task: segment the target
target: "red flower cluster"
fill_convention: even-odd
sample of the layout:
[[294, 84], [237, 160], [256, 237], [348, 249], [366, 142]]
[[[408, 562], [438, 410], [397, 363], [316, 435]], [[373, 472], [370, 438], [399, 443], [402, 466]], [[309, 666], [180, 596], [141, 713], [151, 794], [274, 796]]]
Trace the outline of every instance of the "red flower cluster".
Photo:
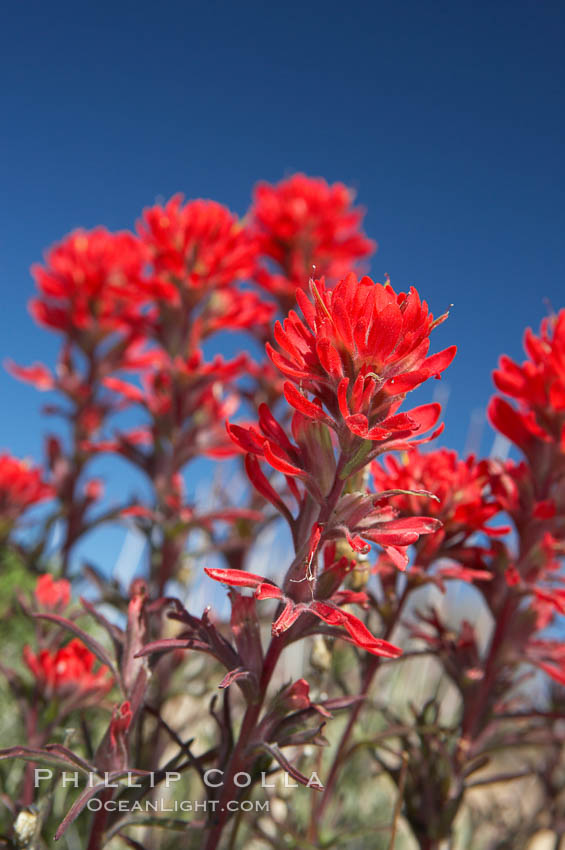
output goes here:
[[[463, 459], [445, 448], [423, 454], [417, 446], [441, 433], [439, 403], [401, 410], [407, 394], [450, 366], [456, 346], [430, 354], [431, 333], [448, 315], [433, 316], [414, 288], [405, 293], [353, 273], [375, 247], [361, 232], [363, 214], [345, 186], [297, 175], [275, 186], [259, 185], [249, 215], [240, 220], [219, 202], [174, 198], [144, 211], [136, 234], [97, 230], [72, 232], [34, 271], [39, 292], [31, 307], [38, 322], [63, 335], [57, 367], [10, 365], [12, 373], [44, 390], [56, 390], [45, 410], [65, 418], [65, 435], [46, 438], [47, 474], [7, 455], [0, 456], [0, 538], [3, 549], [24, 510], [54, 495], [54, 506], [32, 542], [22, 533], [14, 543], [18, 561], [38, 577], [33, 605], [21, 604], [34, 618], [39, 649], [23, 648], [23, 659], [36, 681], [32, 689], [16, 669], [0, 668], [23, 715], [31, 745], [0, 751], [0, 755], [91, 766], [49, 736], [68, 712], [103, 700], [116, 681], [121, 693], [99, 743], [88, 756], [98, 774], [148, 773], [147, 755], [158, 737], [180, 745], [168, 764], [221, 771], [226, 779], [206, 828], [208, 850], [222, 845], [231, 802], [253, 792], [238, 785], [238, 775], [282, 768], [298, 781], [323, 792], [308, 820], [308, 841], [318, 847], [322, 819], [339, 771], [346, 765], [352, 731], [382, 659], [398, 659], [400, 636], [421, 640], [462, 698], [447, 726], [440, 722], [440, 703], [434, 696], [413, 711], [414, 725], [399, 717], [406, 765], [380, 760], [401, 787], [402, 814], [420, 844], [449, 840], [453, 818], [493, 747], [515, 746], [516, 734], [536, 746], [543, 725], [549, 744], [562, 743], [542, 715], [521, 683], [525, 663], [565, 685], [565, 653], [557, 635], [544, 632], [565, 610], [562, 564], [565, 543], [565, 311], [544, 321], [539, 336], [526, 332], [527, 361], [520, 366], [504, 356], [494, 378], [501, 394], [490, 405], [491, 422], [526, 454], [523, 462]], [[127, 599], [100, 564], [87, 568], [106, 616], [88, 596], [67, 620], [61, 614], [71, 599], [71, 584], [49, 572], [56, 557], [61, 576], [75, 575], [75, 545], [94, 529], [125, 518], [143, 538], [148, 566], [147, 580], [134, 579]], [[195, 742], [195, 755], [166, 718], [177, 662], [185, 651], [205, 653], [223, 667], [222, 689], [239, 688], [240, 698], [209, 709], [219, 728], [217, 739]], [[318, 698], [301, 677], [271, 695], [281, 653], [304, 638], [315, 638], [316, 664], [331, 691], [330, 653], [340, 668], [340, 650], [329, 642], [342, 639], [364, 653], [346, 698]], [[470, 621], [453, 622], [452, 612], [419, 611], [412, 593], [429, 582], [444, 590], [448, 578], [474, 582], [494, 625], [488, 641]], [[213, 557], [207, 576], [230, 587], [231, 618], [215, 625], [208, 607], [198, 619], [173, 594], [202, 555]], [[191, 501], [186, 469], [193, 460], [231, 456], [241, 451], [253, 490], [216, 484], [208, 510]], [[322, 726], [339, 708], [352, 710], [323, 789], [288, 761], [280, 748], [325, 744]], [[142, 474], [148, 499], [108, 499], [90, 467], [102, 450], [119, 456]], [[280, 569], [247, 573], [259, 532], [275, 519], [271, 506], [287, 521], [294, 553]], [[211, 335], [225, 331], [246, 331], [269, 355], [255, 364], [249, 355], [207, 357]], [[96, 849], [122, 831], [117, 812], [92, 817], [90, 837], [80, 843]], [[56, 835], [61, 835], [95, 792], [110, 800], [115, 784], [77, 797]], [[24, 811], [33, 801], [29, 772], [11, 809]], [[98, 642], [76, 623], [82, 613], [89, 614], [106, 637]], [[271, 638], [266, 642], [258, 602], [272, 600]], [[64, 647], [44, 623], [69, 630], [74, 638]], [[252, 423], [228, 422], [243, 407]], [[514, 529], [492, 525], [504, 513]], [[395, 710], [387, 703], [381, 715], [392, 722]], [[152, 655], [172, 652], [155, 668]], [[279, 307], [285, 320], [268, 326]], [[93, 738], [86, 716], [84, 741]], [[174, 637], [164, 618], [178, 625]]]
[[524, 346], [528, 358], [521, 366], [505, 355], [500, 358], [499, 367], [493, 374], [495, 384], [500, 391], [516, 400], [518, 409], [499, 397], [492, 398], [489, 410], [492, 425], [530, 457], [538, 441], [548, 441], [560, 444], [565, 450], [565, 310], [542, 321], [540, 335], [536, 336], [529, 328], [524, 335]]
[[[309, 441], [303, 418], [333, 428], [343, 446], [355, 444], [354, 437], [385, 443], [389, 449], [407, 448], [406, 440], [416, 432], [424, 433], [436, 424], [440, 413], [439, 405], [431, 404], [414, 409], [408, 414], [397, 412], [406, 392], [447, 368], [456, 351], [454, 346], [436, 355], [428, 356], [430, 332], [445, 316], [435, 321], [415, 290], [396, 296], [389, 285], [374, 284], [368, 277], [359, 281], [351, 274], [333, 290], [328, 290], [323, 282], [311, 283], [314, 304], [299, 290], [297, 294], [308, 326], [292, 311], [282, 327], [279, 322], [275, 327], [275, 338], [285, 353], [281, 354], [268, 343], [266, 347], [272, 362], [293, 381], [284, 383], [284, 396], [300, 415], [292, 425], [298, 443], [301, 436]], [[259, 429], [229, 425], [230, 436], [245, 453], [265, 458], [270, 465], [290, 477], [314, 477], [316, 470], [308, 469], [308, 453], [293, 445], [267, 408], [260, 408]], [[318, 440], [327, 444], [325, 472], [333, 476], [333, 451], [329, 437]], [[304, 394], [305, 389], [314, 395], [313, 401]]]
[[8, 531], [14, 522], [29, 508], [38, 503], [52, 497], [53, 493], [52, 489], [43, 479], [42, 470], [5, 453], [0, 455], [0, 535], [3, 527]]
[[35, 266], [33, 270], [40, 295], [31, 302], [31, 312], [38, 323], [76, 338], [86, 333], [91, 340], [98, 340], [115, 330], [129, 330], [139, 324], [139, 306], [143, 295], [140, 283], [144, 264], [147, 256], [141, 242], [132, 234], [127, 232], [112, 234], [103, 227], [90, 231], [77, 230], [48, 252], [45, 267]]
[[489, 414], [492, 424], [524, 453], [528, 462], [491, 463], [492, 485], [500, 502], [511, 517], [518, 532], [520, 544], [518, 556], [510, 561], [507, 573], [507, 580], [523, 592], [534, 593], [532, 607], [536, 608], [538, 623], [546, 625], [556, 612], [564, 613], [562, 582], [559, 572], [560, 560], [565, 544], [565, 489], [563, 485], [565, 470], [565, 309], [558, 314], [544, 319], [538, 337], [529, 329], [525, 332], [524, 347], [529, 358], [520, 366], [504, 355], [500, 360], [499, 369], [492, 374], [497, 388], [516, 401], [516, 407], [500, 397], [494, 397], [489, 407]]
[[[370, 465], [377, 499], [382, 493], [402, 518], [418, 517], [422, 512], [436, 519], [438, 527], [434, 532], [420, 538], [415, 546], [415, 557], [408, 576], [408, 584], [415, 588], [431, 581], [444, 593], [446, 580], [456, 579], [472, 582], [492, 581], [493, 577], [487, 558], [492, 554], [490, 541], [486, 546], [479, 533], [488, 537], [504, 535], [510, 529], [505, 526], [493, 527], [487, 523], [501, 511], [501, 506], [490, 490], [491, 475], [488, 463], [484, 461], [477, 462], [472, 455], [463, 461], [452, 450], [438, 449], [424, 454], [415, 447], [397, 457], [387, 454], [382, 465], [377, 462]], [[379, 558], [373, 569], [380, 577], [381, 583], [394, 592], [396, 581], [394, 566], [400, 566], [390, 550], [386, 550], [386, 555]]]
[[[435, 320], [413, 287], [409, 294], [395, 293], [390, 284], [382, 285], [365, 277], [360, 281], [351, 273], [332, 290], [323, 281], [311, 282], [312, 302], [301, 290], [297, 291], [297, 299], [305, 318], [305, 324], [293, 310], [282, 324], [275, 324], [275, 338], [283, 352], [279, 352], [267, 343], [267, 351], [272, 361], [299, 389], [285, 384], [285, 394], [290, 404], [306, 416], [330, 422], [321, 408], [324, 404], [334, 420], [342, 420], [351, 433], [366, 439], [382, 440], [402, 431], [403, 435], [432, 427], [434, 420], [427, 406], [423, 423], [415, 410], [413, 420], [406, 414], [394, 415], [406, 392], [444, 371], [451, 362], [456, 352], [455, 346], [428, 357], [430, 332], [446, 318], [447, 313]], [[304, 389], [316, 395], [315, 401], [302, 400]]]
[[[66, 406], [52, 405], [45, 409], [68, 419], [73, 440], [67, 457], [59, 442], [55, 459], [49, 441], [48, 451], [53, 480], [67, 524], [67, 558], [72, 544], [90, 527], [93, 487], [87, 484], [86, 499], [77, 499], [85, 485], [83, 467], [101, 450], [117, 452], [144, 471], [163, 494], [177, 490], [171, 482], [180, 479], [180, 468], [201, 453], [217, 456], [233, 453], [222, 423], [238, 406], [237, 381], [252, 369], [244, 355], [227, 364], [219, 357], [205, 364], [201, 347], [210, 335], [221, 330], [248, 330], [262, 337], [275, 309], [254, 292], [237, 287], [240, 281], [253, 277], [258, 245], [248, 228], [220, 203], [200, 200], [184, 204], [178, 195], [166, 204], [146, 210], [139, 226], [139, 236], [129, 233], [110, 234], [107, 230], [76, 231], [48, 253], [45, 266], [34, 269], [40, 294], [32, 304], [32, 312], [39, 322], [64, 334], [65, 340], [54, 374], [40, 363], [25, 367], [8, 364], [11, 373], [43, 390], [57, 390], [64, 398]], [[132, 401], [144, 407], [150, 421], [109, 438], [104, 428], [112, 414], [120, 413]], [[122, 371], [134, 372], [137, 382], [127, 383], [118, 376]]]
[[207, 200], [194, 200], [183, 205], [182, 195], [175, 195], [164, 207], [156, 206], [146, 210], [137, 230], [147, 249], [155, 272], [148, 283], [148, 287], [153, 296], [179, 304], [184, 299], [179, 287], [185, 287], [190, 290], [213, 289], [250, 277], [254, 269], [257, 246], [245, 228], [227, 208], [216, 202]]
[[36, 679], [39, 686], [47, 697], [55, 696], [59, 697], [74, 696], [82, 700], [89, 697], [98, 697], [108, 692], [113, 687], [113, 680], [106, 666], [101, 666], [94, 673], [95, 656], [77, 639], [73, 639], [66, 646], [55, 651], [44, 649], [35, 655], [29, 646], [25, 646], [23, 652], [24, 660]]
[[38, 578], [35, 589], [35, 597], [38, 603], [42, 608], [55, 609], [60, 609], [64, 608], [69, 604], [71, 597], [71, 585], [66, 579], [54, 580], [52, 573], [45, 573]]
[[282, 300], [284, 308], [294, 301], [295, 289], [305, 287], [310, 277], [325, 277], [336, 281], [354, 267], [356, 262], [369, 256], [375, 250], [375, 244], [364, 236], [359, 228], [365, 211], [352, 207], [353, 193], [341, 183], [330, 185], [325, 181], [298, 174], [273, 186], [266, 183], [259, 184], [255, 191], [251, 215], [252, 226], [257, 232], [261, 253], [279, 266], [280, 271], [275, 273], [266, 265], [262, 266], [255, 276], [259, 284]]
[[[376, 491], [401, 491], [400, 495], [392, 495], [390, 501], [402, 516], [416, 516], [423, 512], [440, 520], [443, 526], [423, 541], [418, 554], [420, 564], [439, 557], [449, 557], [468, 560], [465, 547], [478, 531], [491, 536], [497, 536], [509, 532], [507, 527], [492, 527], [487, 524], [500, 510], [500, 503], [489, 494], [490, 474], [488, 464], [471, 456], [464, 460], [459, 458], [456, 452], [442, 448], [424, 454], [414, 447], [399, 458], [387, 454], [383, 465], [377, 462], [372, 464], [371, 470]], [[474, 549], [468, 549], [469, 555], [474, 556]]]
[[[368, 278], [359, 281], [351, 274], [330, 291], [323, 282], [311, 282], [312, 303], [301, 290], [296, 293], [308, 326], [292, 310], [283, 327], [277, 322], [275, 338], [286, 354], [282, 355], [267, 343], [267, 350], [274, 365], [293, 380], [284, 385], [285, 398], [296, 410], [292, 421], [293, 443], [265, 404], [259, 407], [259, 427], [228, 425], [230, 437], [247, 456], [246, 471], [257, 490], [282, 512], [293, 528], [290, 510], [263, 474], [256, 458], [261, 458], [286, 477], [288, 488], [300, 506], [303, 502], [296, 478], [321, 507], [323, 542], [345, 537], [355, 551], [368, 551], [368, 541], [382, 545], [398, 567], [404, 569], [408, 561], [406, 550], [421, 535], [436, 531], [440, 523], [433, 517], [397, 518], [398, 511], [365, 492], [342, 494], [329, 517], [323, 516], [330, 491], [339, 494], [344, 481], [378, 453], [386, 449], [409, 448], [414, 431], [426, 432], [436, 424], [441, 410], [438, 404], [425, 405], [406, 413], [396, 413], [407, 391], [446, 368], [456, 352], [454, 347], [429, 358], [429, 333], [445, 316], [435, 321], [415, 290], [396, 296], [390, 285], [375, 284]], [[304, 392], [311, 392], [315, 399], [309, 399]]]

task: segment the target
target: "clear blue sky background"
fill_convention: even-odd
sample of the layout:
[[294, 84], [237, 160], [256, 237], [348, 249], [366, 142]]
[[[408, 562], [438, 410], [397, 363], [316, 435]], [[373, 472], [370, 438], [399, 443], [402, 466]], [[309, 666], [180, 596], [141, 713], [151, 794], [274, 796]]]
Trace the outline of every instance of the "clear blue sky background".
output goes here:
[[[130, 227], [143, 207], [180, 190], [190, 197], [213, 197], [243, 214], [257, 179], [275, 181], [296, 170], [351, 184], [368, 210], [365, 229], [380, 245], [371, 269], [378, 280], [388, 271], [396, 288], [415, 284], [436, 313], [455, 303], [449, 322], [436, 332], [436, 348], [456, 341], [460, 352], [446, 379], [450, 390], [444, 442], [462, 450], [472, 411], [485, 405], [491, 392], [490, 373], [501, 351], [520, 357], [522, 329], [541, 320], [546, 296], [555, 308], [565, 305], [564, 271], [565, 5], [561, 2], [519, 0], [480, 2], [324, 2], [269, 4], [254, 2], [20, 2], [4, 6], [0, 28], [0, 160], [2, 220], [0, 230], [0, 354], [24, 363], [54, 357], [55, 339], [32, 324], [25, 307], [33, 288], [28, 269], [48, 245], [76, 226]], [[0, 445], [20, 454], [40, 455], [39, 395], [0, 372]], [[488, 452], [492, 438], [484, 433], [483, 450]]]

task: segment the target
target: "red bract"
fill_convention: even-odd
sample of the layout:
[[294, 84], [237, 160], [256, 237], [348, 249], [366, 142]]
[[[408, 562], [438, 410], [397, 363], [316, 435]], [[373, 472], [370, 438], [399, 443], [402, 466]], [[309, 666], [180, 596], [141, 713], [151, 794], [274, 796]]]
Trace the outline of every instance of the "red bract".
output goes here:
[[180, 303], [181, 295], [180, 287], [186, 287], [192, 291], [222, 287], [250, 276], [254, 268], [257, 245], [243, 225], [227, 208], [216, 202], [208, 200], [196, 200], [183, 204], [182, 195], [176, 195], [164, 206], [155, 206], [146, 210], [138, 227], [139, 235], [148, 249], [155, 272], [148, 284], [148, 289], [155, 297]]
[[[561, 520], [565, 504], [565, 493], [560, 483], [560, 452], [558, 448], [555, 458], [555, 466], [551, 471], [556, 473], [556, 480], [554, 484], [550, 477], [545, 476], [544, 470], [534, 470], [525, 462], [516, 463], [512, 460], [502, 462], [494, 459], [484, 463], [488, 471], [490, 488], [501, 507], [511, 516], [518, 527], [523, 527], [532, 520], [538, 520], [537, 526], [546, 530], [558, 531], [561, 527], [565, 537], [565, 530]], [[547, 485], [546, 498], [540, 498], [540, 488], [536, 472], [541, 474], [542, 482]]]
[[[223, 383], [228, 383], [246, 371], [248, 360], [245, 353], [227, 362], [220, 354], [209, 363], [204, 362], [201, 351], [196, 350], [188, 357], [169, 357], [164, 351], [158, 352], [154, 368], [147, 368], [142, 372], [141, 387], [119, 378], [111, 377], [104, 380], [105, 386], [122, 397], [125, 405], [138, 404], [145, 408], [153, 420], [153, 437], [170, 432], [170, 428], [174, 430], [178, 465], [182, 466], [197, 452], [214, 456], [225, 456], [233, 453], [233, 448], [226, 438], [223, 423], [239, 406], [239, 398], [235, 392], [223, 392]], [[143, 442], [143, 434], [134, 431], [132, 442], [131, 434], [122, 434], [118, 441], [110, 444], [111, 450], [127, 455], [133, 446]], [[109, 445], [103, 444], [97, 448], [107, 449]]]
[[555, 581], [560, 581], [559, 571], [565, 544], [565, 490], [562, 477], [563, 459], [559, 445], [544, 441], [533, 447], [534, 457], [539, 454], [540, 463], [534, 466], [524, 462], [505, 461], [490, 460], [485, 464], [490, 476], [490, 487], [502, 509], [511, 517], [521, 543], [522, 557], [508, 556], [516, 561], [507, 576], [508, 581], [553, 598]]
[[408, 563], [407, 548], [417, 542], [421, 535], [435, 534], [441, 527], [441, 522], [436, 518], [424, 516], [416, 516], [398, 517], [398, 511], [390, 505], [383, 505], [381, 500], [373, 495], [356, 492], [342, 496], [336, 508], [333, 520], [326, 532], [327, 539], [337, 539], [344, 536], [354, 552], [368, 553], [370, 547], [366, 541], [380, 545], [399, 569], [404, 570]]
[[494, 397], [491, 401], [488, 408], [488, 415], [492, 426], [523, 451], [526, 455], [530, 456], [538, 441], [548, 441], [547, 433], [538, 425], [534, 412], [530, 410], [524, 411], [519, 411], [505, 400], [499, 397]]
[[69, 604], [71, 596], [71, 585], [66, 579], [54, 580], [52, 574], [46, 573], [38, 578], [35, 589], [35, 597], [39, 605], [44, 608], [54, 609], [63, 608]]
[[565, 309], [558, 314], [544, 319], [538, 337], [529, 328], [524, 335], [524, 347], [528, 358], [521, 366], [506, 356], [500, 357], [499, 368], [493, 372], [494, 383], [502, 393], [516, 400], [518, 410], [499, 398], [494, 398], [489, 408], [490, 421], [503, 434], [525, 452], [531, 451], [536, 440], [550, 441], [563, 445], [565, 432]]
[[96, 658], [79, 639], [73, 639], [66, 646], [55, 651], [44, 649], [35, 655], [29, 646], [25, 646], [23, 652], [24, 660], [36, 679], [39, 686], [47, 697], [75, 696], [81, 698], [104, 695], [112, 688], [113, 680], [106, 666], [100, 666], [96, 672], [93, 670]]
[[414, 627], [411, 629], [412, 637], [422, 640], [441, 658], [446, 670], [454, 682], [456, 682], [461, 692], [466, 693], [484, 678], [484, 672], [481, 667], [481, 661], [479, 649], [479, 643], [475, 629], [467, 620], [463, 620], [457, 628], [449, 628], [438, 611], [432, 607], [428, 613], [416, 612], [419, 623], [425, 628]]
[[53, 389], [55, 385], [55, 381], [51, 373], [44, 364], [38, 363], [34, 363], [28, 367], [20, 366], [15, 363], [11, 360], [7, 359], [4, 364], [8, 372], [17, 379], [32, 384], [37, 389], [41, 391], [47, 391]]
[[31, 302], [31, 312], [38, 322], [52, 329], [66, 333], [76, 340], [86, 333], [90, 339], [98, 340], [115, 330], [130, 330], [132, 325], [139, 324], [139, 306], [144, 297], [140, 282], [146, 254], [142, 245], [134, 235], [127, 232], [112, 234], [102, 227], [91, 231], [78, 230], [48, 252], [45, 266], [35, 266], [33, 270], [40, 295]]
[[260, 404], [258, 427], [227, 424], [228, 434], [235, 445], [246, 454], [245, 464], [247, 475], [257, 491], [290, 520], [290, 509], [286, 504], [280, 492], [274, 489], [261, 470], [259, 458], [269, 464], [271, 468], [283, 474], [293, 500], [300, 505], [304, 494], [304, 488], [319, 504], [323, 504], [333, 482], [336, 469], [333, 443], [328, 429], [324, 423], [310, 420], [296, 412], [292, 419], [292, 432], [295, 442], [291, 441], [266, 404]]
[[559, 684], [565, 686], [565, 643], [554, 640], [531, 640], [527, 645], [526, 650], [528, 659]]
[[275, 310], [274, 305], [265, 302], [255, 293], [248, 291], [241, 291], [231, 288], [223, 288], [216, 292], [199, 320], [201, 336], [204, 338], [215, 332], [222, 330], [244, 330], [257, 331], [262, 328], [266, 331], [273, 317]]
[[51, 487], [43, 481], [42, 470], [10, 455], [5, 453], [0, 455], [0, 527], [6, 524], [9, 528], [16, 519], [28, 509], [38, 503], [52, 497], [53, 491]]
[[266, 404], [260, 404], [259, 409], [259, 428], [253, 426], [243, 426], [227, 423], [228, 434], [234, 443], [243, 451], [249, 454], [262, 457], [275, 469], [281, 472], [288, 477], [306, 477], [305, 469], [306, 459], [298, 446], [293, 445], [282, 427], [274, 417]]
[[127, 701], [114, 708], [110, 725], [110, 738], [112, 745], [116, 746], [118, 742], [118, 737], [123, 737], [126, 731], [128, 730], [131, 723], [132, 715], [130, 703]]
[[111, 719], [105, 734], [100, 743], [95, 755], [96, 768], [100, 771], [124, 770], [128, 762], [128, 734], [133, 716], [132, 707], [129, 701], [124, 702], [113, 706]]
[[[267, 344], [267, 351], [274, 364], [299, 387], [300, 393], [287, 384], [286, 399], [304, 415], [320, 419], [318, 411], [322, 402], [335, 419], [342, 417], [350, 432], [368, 439], [383, 439], [395, 431], [410, 433], [433, 425], [410, 420], [410, 414], [394, 415], [404, 394], [433, 376], [438, 376], [451, 362], [457, 350], [454, 346], [428, 357], [430, 331], [447, 318], [447, 313], [435, 320], [415, 289], [397, 295], [389, 284], [383, 286], [366, 277], [359, 280], [351, 273], [332, 290], [322, 281], [311, 282], [312, 302], [303, 291], [297, 291], [297, 299], [305, 318], [304, 323], [293, 310], [283, 324], [275, 324], [275, 338], [283, 353]], [[309, 390], [319, 401], [302, 401], [303, 390]]]
[[281, 635], [297, 622], [302, 615], [311, 614], [328, 625], [342, 628], [346, 631], [339, 636], [374, 655], [390, 658], [400, 657], [402, 651], [388, 642], [374, 637], [361, 620], [338, 606], [367, 599], [364, 594], [343, 591], [336, 593], [333, 597], [322, 600], [313, 599], [307, 602], [297, 602], [287, 596], [275, 585], [268, 580], [260, 576], [235, 570], [208, 568], [204, 570], [212, 579], [231, 586], [253, 588], [256, 599], [277, 599], [284, 604], [284, 609], [272, 625], [272, 635]]
[[[259, 406], [259, 427], [227, 424], [228, 433], [235, 444], [246, 454], [246, 471], [251, 482], [260, 493], [288, 518], [289, 510], [279, 493], [275, 491], [261, 470], [257, 459], [261, 458], [274, 469], [285, 475], [290, 492], [298, 504], [302, 502], [301, 481], [306, 491], [322, 506], [335, 481], [336, 465], [335, 448], [328, 425], [333, 424], [322, 411], [316, 422], [296, 411], [292, 419], [292, 433], [296, 442], [291, 441], [265, 404]], [[386, 541], [374, 537], [379, 522], [387, 522], [387, 534], [393, 530], [389, 522], [396, 517], [396, 512], [382, 508], [370, 494], [345, 495], [336, 507], [333, 526], [351, 539], [351, 535], [360, 534], [377, 543]], [[406, 431], [398, 433], [387, 432], [391, 442], [386, 443], [386, 434], [382, 441], [387, 448], [406, 447], [400, 440], [408, 435]], [[429, 405], [411, 411], [415, 418], [427, 408], [436, 408], [439, 413], [439, 405]], [[400, 559], [405, 567], [407, 561], [406, 554], [402, 552]], [[430, 533], [430, 527], [423, 526], [419, 533]], [[358, 549], [369, 549], [363, 542]], [[408, 545], [418, 538], [414, 539], [400, 545]]]
[[262, 254], [278, 264], [282, 273], [274, 273], [265, 266], [260, 269], [256, 277], [259, 284], [281, 298], [293, 298], [296, 287], [305, 287], [312, 276], [338, 279], [354, 266], [356, 262], [369, 256], [375, 250], [375, 243], [365, 237], [359, 228], [365, 211], [352, 206], [353, 193], [342, 184], [329, 185], [326, 181], [298, 174], [275, 185], [260, 183], [255, 190], [251, 216], [252, 223], [258, 235]]

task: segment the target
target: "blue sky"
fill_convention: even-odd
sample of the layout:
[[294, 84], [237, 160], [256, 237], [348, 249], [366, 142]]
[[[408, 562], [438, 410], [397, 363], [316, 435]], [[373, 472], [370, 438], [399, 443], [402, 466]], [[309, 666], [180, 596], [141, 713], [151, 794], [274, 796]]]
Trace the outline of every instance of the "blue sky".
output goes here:
[[[501, 351], [520, 357], [523, 328], [543, 318], [546, 297], [554, 307], [564, 306], [564, 162], [565, 6], [559, 2], [414, 2], [284, 3], [99, 2], [23, 2], [4, 7], [0, 32], [1, 93], [0, 174], [2, 217], [0, 232], [0, 355], [22, 363], [53, 358], [57, 341], [32, 323], [25, 306], [34, 288], [28, 270], [47, 246], [76, 226], [131, 227], [143, 207], [180, 190], [188, 197], [213, 197], [243, 214], [257, 179], [275, 181], [296, 170], [352, 184], [367, 211], [366, 230], [380, 244], [371, 269], [378, 280], [388, 272], [396, 289], [415, 284], [436, 313], [453, 303], [451, 319], [436, 332], [436, 348], [457, 342], [460, 352], [445, 381], [449, 388], [444, 442], [462, 450], [472, 412], [485, 406], [491, 392], [490, 373]], [[1, 372], [0, 385], [4, 414], [0, 419], [0, 445], [19, 454], [40, 456], [42, 423], [37, 415], [42, 397]], [[493, 438], [485, 432], [482, 449], [488, 451]]]

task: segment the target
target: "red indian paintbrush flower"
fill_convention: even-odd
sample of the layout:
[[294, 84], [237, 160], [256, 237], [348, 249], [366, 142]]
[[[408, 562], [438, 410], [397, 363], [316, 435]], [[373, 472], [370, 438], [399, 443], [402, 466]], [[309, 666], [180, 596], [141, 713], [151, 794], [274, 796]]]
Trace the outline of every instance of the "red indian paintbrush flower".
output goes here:
[[138, 309], [143, 296], [140, 281], [146, 254], [142, 244], [133, 234], [126, 232], [112, 234], [103, 227], [90, 231], [77, 230], [48, 252], [45, 266], [35, 266], [33, 270], [40, 295], [31, 302], [31, 311], [35, 319], [41, 324], [75, 338], [86, 332], [94, 339], [102, 339], [109, 332], [139, 324]]
[[565, 448], [565, 309], [558, 314], [543, 320], [538, 337], [529, 328], [524, 335], [524, 347], [528, 357], [521, 366], [506, 356], [500, 357], [499, 368], [492, 373], [495, 384], [502, 393], [516, 400], [518, 409], [499, 397], [493, 398], [489, 407], [489, 416], [493, 426], [528, 455], [539, 441], [553, 442]]
[[50, 572], [40, 576], [37, 581], [34, 593], [37, 601], [41, 607], [51, 609], [61, 609], [65, 607], [69, 604], [71, 597], [71, 584], [65, 579], [55, 580]]
[[[420, 421], [411, 421], [410, 414], [394, 415], [405, 394], [433, 376], [438, 376], [451, 363], [456, 351], [455, 345], [429, 357], [430, 332], [446, 318], [447, 313], [435, 320], [415, 289], [397, 295], [389, 284], [381, 285], [364, 276], [360, 281], [351, 273], [332, 290], [322, 281], [311, 282], [312, 302], [301, 289], [297, 291], [297, 299], [305, 318], [305, 322], [292, 310], [284, 323], [275, 324], [275, 338], [283, 353], [266, 344], [271, 361], [294, 383], [285, 383], [285, 395], [290, 404], [307, 416], [323, 419], [322, 403], [336, 420], [341, 417], [351, 432], [366, 439], [380, 440], [396, 431], [426, 430]], [[306, 389], [315, 395], [316, 401], [303, 400]]]
[[420, 557], [427, 561], [440, 556], [463, 556], [461, 549], [477, 531], [496, 536], [509, 532], [507, 527], [494, 528], [487, 524], [500, 510], [500, 505], [489, 493], [490, 474], [487, 464], [478, 461], [471, 455], [465, 460], [459, 458], [456, 452], [444, 448], [424, 453], [415, 448], [398, 458], [388, 454], [382, 465], [375, 461], [371, 467], [375, 489], [383, 491], [407, 491], [397, 495], [392, 495], [390, 501], [402, 516], [418, 516], [423, 512], [442, 521], [442, 526], [436, 533], [427, 537], [422, 543]]
[[51, 487], [43, 481], [41, 469], [30, 465], [25, 461], [13, 457], [5, 453], [0, 456], [0, 529], [5, 526], [8, 530], [23, 512], [34, 505], [52, 497], [53, 491]]
[[208, 200], [194, 200], [183, 205], [182, 195], [176, 195], [164, 206], [155, 206], [146, 210], [138, 228], [140, 237], [148, 248], [155, 273], [148, 285], [153, 296], [181, 304], [181, 293], [178, 286], [185, 287], [193, 291], [225, 286], [236, 281], [250, 277], [254, 269], [257, 246], [245, 228], [227, 208], [216, 202]]
[[[472, 455], [465, 460], [460, 459], [455, 452], [445, 449], [422, 453], [415, 447], [397, 458], [388, 454], [382, 465], [376, 462], [371, 465], [374, 486], [398, 513], [400, 517], [416, 519], [422, 512], [439, 521], [438, 529], [417, 541], [415, 556], [408, 579], [415, 586], [431, 581], [444, 592], [444, 581], [455, 579], [471, 582], [491, 581], [495, 575], [487, 568], [486, 558], [491, 552], [491, 544], [486, 545], [476, 536], [479, 532], [491, 536], [501, 536], [510, 530], [507, 526], [493, 527], [488, 525], [489, 521], [500, 512], [501, 506], [490, 490], [491, 472], [485, 461], [477, 462]], [[374, 571], [380, 574], [382, 580], [395, 580], [392, 565], [400, 566], [394, 552], [388, 550], [375, 564]]]
[[256, 275], [257, 283], [283, 299], [294, 298], [296, 287], [305, 287], [312, 275], [338, 279], [354, 266], [357, 261], [369, 256], [375, 250], [375, 244], [364, 236], [359, 228], [365, 211], [352, 206], [353, 193], [341, 183], [330, 185], [323, 179], [308, 178], [300, 173], [274, 186], [261, 182], [255, 190], [251, 218], [260, 242], [261, 253], [279, 265], [282, 273], [274, 273], [265, 267], [261, 268]]
[[113, 680], [106, 666], [100, 666], [95, 673], [93, 669], [96, 658], [78, 639], [73, 639], [66, 646], [55, 651], [44, 649], [37, 654], [33, 653], [29, 646], [25, 646], [23, 652], [24, 660], [36, 679], [40, 687], [47, 697], [76, 695], [81, 698], [104, 695], [112, 688]]

